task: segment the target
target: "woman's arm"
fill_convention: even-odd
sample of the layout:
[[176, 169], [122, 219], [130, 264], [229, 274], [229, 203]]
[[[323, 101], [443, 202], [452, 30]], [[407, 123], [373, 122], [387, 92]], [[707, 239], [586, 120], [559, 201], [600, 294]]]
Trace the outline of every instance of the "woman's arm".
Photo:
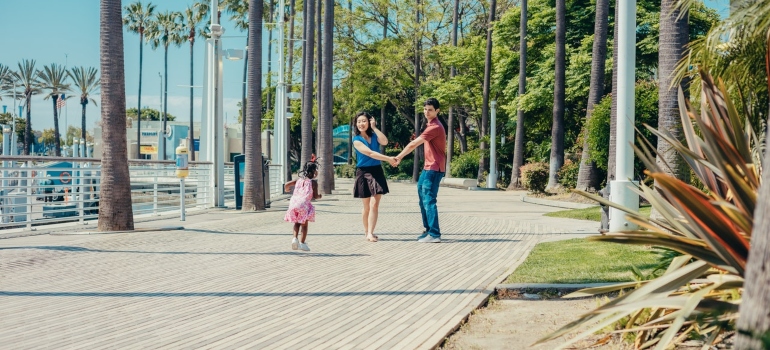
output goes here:
[[353, 142], [354, 147], [361, 153], [371, 158], [392, 163], [396, 160], [392, 157], [386, 156], [378, 152], [373, 151], [362, 142], [357, 140]]
[[371, 126], [373, 131], [377, 136], [379, 144], [383, 146], [387, 145], [389, 143], [388, 140], [387, 136], [384, 135], [376, 126], [376, 122], [373, 117], [370, 121]]

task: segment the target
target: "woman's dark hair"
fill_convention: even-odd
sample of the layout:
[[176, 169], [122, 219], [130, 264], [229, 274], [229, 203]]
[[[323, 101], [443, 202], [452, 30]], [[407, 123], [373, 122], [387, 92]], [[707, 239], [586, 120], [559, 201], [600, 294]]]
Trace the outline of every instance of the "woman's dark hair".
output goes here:
[[304, 166], [302, 170], [298, 173], [299, 176], [310, 179], [313, 179], [317, 170], [319, 166], [316, 161], [308, 161]]
[[362, 111], [357, 113], [353, 120], [352, 127], [354, 130], [356, 136], [360, 136], [360, 131], [357, 127], [357, 121], [360, 116], [366, 116], [367, 120], [367, 127], [366, 134], [371, 137], [373, 135], [373, 131], [372, 129], [370, 120], [372, 119], [372, 116], [367, 113], [368, 112]]

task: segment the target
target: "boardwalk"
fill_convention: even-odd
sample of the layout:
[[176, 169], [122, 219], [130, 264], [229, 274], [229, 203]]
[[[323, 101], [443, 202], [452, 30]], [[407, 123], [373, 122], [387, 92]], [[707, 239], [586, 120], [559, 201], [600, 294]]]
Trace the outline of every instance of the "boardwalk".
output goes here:
[[[189, 217], [184, 230], [93, 235], [41, 235], [0, 240], [0, 348], [187, 348], [428, 349], [434, 347], [487, 295], [483, 291], [496, 285], [536, 243], [555, 234], [595, 232], [595, 223], [542, 217], [542, 213], [558, 209], [522, 203], [517, 195], [509, 192], [478, 192], [441, 188], [439, 203], [444, 244], [424, 244], [415, 242], [421, 226], [414, 185], [391, 184], [392, 192], [382, 202], [378, 230], [381, 242], [366, 243], [361, 226], [360, 202], [352, 198], [349, 182], [338, 180], [339, 194], [326, 196], [316, 204], [318, 222], [311, 224], [308, 242], [312, 252], [290, 251], [290, 225], [282, 222], [286, 201], [275, 203], [271, 211], [256, 214], [221, 211]], [[163, 221], [142, 224], [159, 227]]]

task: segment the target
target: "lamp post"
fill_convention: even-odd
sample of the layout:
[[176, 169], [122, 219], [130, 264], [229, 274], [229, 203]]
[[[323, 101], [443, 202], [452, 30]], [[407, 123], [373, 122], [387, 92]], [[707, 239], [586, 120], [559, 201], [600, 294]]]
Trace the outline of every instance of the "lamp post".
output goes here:
[[496, 151], [497, 146], [496, 143], [496, 110], [497, 104], [494, 99], [491, 103], [491, 116], [490, 124], [491, 128], [490, 139], [490, 162], [489, 175], [488, 173], [486, 188], [496, 188], [497, 176]]
[[284, 55], [285, 37], [285, 0], [279, 0], [277, 30], [279, 54], [278, 55], [278, 81], [276, 87], [274, 109], [274, 144], [272, 148], [271, 162], [280, 166], [279, 175], [281, 179], [288, 171], [288, 140], [289, 124], [286, 113], [288, 100], [286, 92], [287, 85], [285, 79], [285, 59]]
[[[618, 1], [618, 75], [617, 82], [618, 86], [617, 113], [616, 180], [612, 181], [610, 187], [611, 191], [610, 200], [632, 210], [639, 210], [639, 196], [631, 190], [634, 186], [633, 177], [634, 154], [632, 146], [634, 134], [635, 80], [636, 13], [636, 0]], [[634, 225], [626, 220], [624, 212], [610, 207], [609, 219], [610, 218], [609, 228], [611, 232], [615, 232], [633, 229]]]
[[222, 102], [222, 82], [221, 37], [224, 31], [219, 22], [218, 14], [219, 0], [211, 0], [210, 11], [211, 11], [210, 38], [206, 40], [206, 53], [204, 65], [204, 93], [201, 134], [200, 153], [202, 160], [213, 162], [213, 173], [209, 182], [210, 193], [214, 194], [209, 198], [211, 206], [224, 207], [224, 134], [222, 117], [223, 113]]

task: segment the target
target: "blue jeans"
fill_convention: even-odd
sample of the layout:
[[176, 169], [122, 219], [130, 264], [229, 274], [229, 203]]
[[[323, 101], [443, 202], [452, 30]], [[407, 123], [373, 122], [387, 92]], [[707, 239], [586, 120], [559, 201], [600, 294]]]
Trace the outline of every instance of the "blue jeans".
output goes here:
[[434, 237], [439, 238], [441, 234], [440, 231], [437, 204], [437, 196], [441, 179], [444, 177], [444, 173], [432, 170], [423, 170], [420, 176], [417, 184], [420, 208], [422, 217], [423, 225], [426, 230], [426, 233]]

